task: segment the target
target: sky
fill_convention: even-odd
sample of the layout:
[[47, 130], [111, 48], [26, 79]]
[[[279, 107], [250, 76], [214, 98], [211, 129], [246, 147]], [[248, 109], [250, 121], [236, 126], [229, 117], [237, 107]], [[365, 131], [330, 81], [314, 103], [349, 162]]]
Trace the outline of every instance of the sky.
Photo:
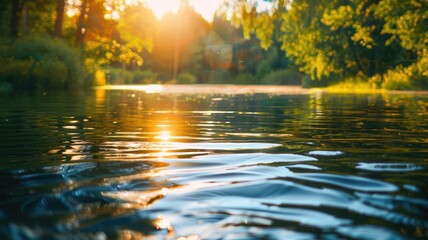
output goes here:
[[[212, 21], [214, 13], [220, 6], [225, 0], [189, 0], [189, 4], [194, 8], [196, 12], [200, 13], [207, 21]], [[148, 7], [152, 8], [157, 18], [159, 19], [165, 14], [169, 12], [177, 12], [180, 6], [180, 0], [146, 0]]]
[[[167, 13], [172, 12], [177, 12], [180, 7], [181, 0], [125, 0], [126, 4], [132, 4], [141, 1], [146, 3], [148, 7], [154, 11], [155, 16], [159, 19]], [[188, 0], [189, 4], [205, 19], [209, 22], [212, 22], [214, 14], [219, 8], [226, 0]], [[261, 11], [268, 9], [272, 6], [270, 2], [261, 0], [256, 0], [258, 3], [258, 10]], [[67, 15], [71, 16], [76, 14], [78, 10], [74, 8], [67, 8]], [[80, 4], [80, 0], [67, 0], [68, 5], [73, 6]], [[109, 17], [115, 18], [119, 17], [119, 13], [115, 12]]]

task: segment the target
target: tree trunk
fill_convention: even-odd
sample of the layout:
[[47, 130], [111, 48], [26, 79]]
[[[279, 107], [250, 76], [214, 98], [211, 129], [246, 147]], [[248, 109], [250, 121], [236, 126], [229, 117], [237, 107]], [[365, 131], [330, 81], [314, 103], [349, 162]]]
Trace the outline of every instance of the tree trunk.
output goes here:
[[28, 5], [24, 5], [23, 9], [21, 15], [22, 13], [22, 24], [23, 32], [24, 34], [28, 34], [30, 30], [30, 15], [28, 7]]
[[86, 20], [87, 16], [88, 0], [82, 0], [81, 2], [81, 6], [80, 15], [77, 23], [76, 38], [76, 43], [79, 47], [83, 49], [84, 45], [84, 41], [87, 30], [86, 27]]
[[11, 37], [16, 38], [18, 37], [19, 25], [20, 13], [19, 9], [20, 1], [16, 0], [12, 0], [12, 10], [10, 24], [10, 33]]
[[55, 25], [54, 30], [54, 35], [57, 37], [61, 37], [62, 35], [62, 28], [63, 20], [65, 5], [65, 0], [57, 0], [56, 17]]
[[19, 25], [23, 9], [25, 4], [27, 0], [11, 0], [12, 5], [12, 9], [10, 23], [10, 36], [13, 38], [17, 38], [19, 34]]

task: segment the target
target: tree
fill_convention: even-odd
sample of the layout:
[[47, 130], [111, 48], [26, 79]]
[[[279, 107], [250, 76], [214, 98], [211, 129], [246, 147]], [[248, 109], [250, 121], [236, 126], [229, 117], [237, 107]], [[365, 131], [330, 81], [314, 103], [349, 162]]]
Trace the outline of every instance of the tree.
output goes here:
[[428, 63], [426, 59], [427, 45], [427, 2], [419, 0], [402, 2], [397, 0], [380, 1], [376, 0], [353, 0], [349, 1], [339, 0], [328, 1], [324, 0], [300, 0], [288, 1], [280, 0], [272, 1], [272, 7], [264, 11], [257, 10], [257, 1], [248, 0], [244, 1], [231, 1], [228, 6], [234, 12], [232, 20], [243, 25], [245, 35], [254, 32], [260, 40], [262, 47], [269, 47], [274, 40], [279, 38], [282, 43], [282, 49], [293, 62], [298, 65], [300, 70], [307, 74], [314, 80], [329, 80], [342, 79], [349, 76], [361, 76], [366, 79], [376, 76], [381, 76], [398, 67], [405, 67], [417, 61], [419, 69], [426, 69]]
[[10, 36], [13, 38], [17, 38], [19, 33], [19, 25], [22, 14], [22, 12], [24, 8], [24, 6], [27, 1], [28, 0], [11, 0], [11, 7], [10, 32]]
[[64, 14], [65, 6], [65, 0], [57, 0], [56, 15], [54, 30], [54, 35], [58, 37], [61, 37], [62, 35], [62, 27]]
[[84, 45], [85, 36], [87, 32], [87, 16], [89, 4], [88, 0], [83, 0], [81, 1], [80, 10], [80, 14], [78, 18], [76, 30], [76, 35], [75, 37], [76, 45], [80, 46], [81, 49], [83, 49]]
[[139, 66], [143, 66], [143, 58], [141, 54], [145, 51], [151, 52], [153, 47], [155, 19], [153, 12], [143, 5], [141, 4], [131, 6], [127, 6], [122, 13], [117, 26], [120, 37], [119, 43], [121, 43], [123, 50], [121, 55], [119, 55], [120, 61], [127, 64], [135, 63]]
[[[88, 30], [87, 36], [85, 40], [85, 52], [89, 58], [94, 59], [100, 65], [120, 66], [123, 68], [140, 68], [144, 62], [143, 53], [152, 51], [153, 45], [155, 22], [155, 17], [152, 11], [142, 4], [138, 4], [124, 6], [120, 8], [109, 7], [110, 11], [103, 10], [107, 14], [103, 14], [111, 16], [103, 20], [98, 22], [97, 25], [90, 21], [91, 18], [95, 20], [101, 17], [100, 13], [98, 17], [89, 14], [87, 22]], [[114, 18], [112, 16], [115, 10], [119, 17]]]
[[412, 54], [401, 55], [401, 60], [400, 65], [409, 66], [408, 70], [417, 78], [416, 81], [420, 80], [425, 81], [425, 85], [428, 81], [428, 2], [421, 0], [406, 1], [388, 0], [380, 1], [378, 5], [374, 10], [375, 15], [385, 22], [382, 33], [388, 36], [386, 40], [386, 44], [389, 45], [397, 44], [406, 50], [411, 52]]
[[[51, 34], [53, 27], [52, 19], [55, 12], [54, 8], [56, 4], [50, 0], [13, 0], [9, 1], [2, 1], [0, 4], [1, 18], [1, 31], [4, 32], [3, 37], [9, 37], [13, 39], [34, 33], [47, 33]], [[5, 17], [7, 19], [7, 25]]]

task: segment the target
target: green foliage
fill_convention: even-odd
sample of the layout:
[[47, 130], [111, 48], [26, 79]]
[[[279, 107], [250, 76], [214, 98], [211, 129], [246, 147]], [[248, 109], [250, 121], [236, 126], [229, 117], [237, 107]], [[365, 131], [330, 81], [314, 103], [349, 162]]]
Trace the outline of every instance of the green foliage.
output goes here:
[[53, 19], [56, 7], [56, 1], [46, 0], [26, 0], [25, 6], [24, 10], [23, 15], [28, 14], [27, 21], [24, 20], [22, 24], [23, 26], [23, 35], [30, 34], [47, 34], [53, 32]]
[[197, 83], [197, 77], [193, 74], [188, 72], [184, 72], [179, 74], [178, 74], [177, 78], [177, 82], [175, 83], [182, 84], [193, 84]]
[[0, 82], [0, 92], [9, 92], [13, 90], [12, 86], [8, 83], [4, 82]]
[[139, 5], [135, 5], [127, 6], [121, 15], [117, 27], [119, 31], [121, 40], [119, 45], [121, 50], [120, 54], [118, 54], [120, 63], [121, 61], [129, 65], [133, 62], [140, 66], [142, 66], [144, 62], [141, 54], [143, 50], [152, 51], [153, 45], [155, 18], [154, 13], [141, 4], [140, 3]]
[[304, 75], [303, 79], [302, 77], [302, 87], [305, 88], [321, 88], [326, 87], [335, 83], [332, 83], [325, 78], [324, 78], [320, 80], [314, 81], [315, 80], [311, 79], [311, 76], [307, 75]]
[[36, 83], [37, 88], [46, 88], [61, 89], [67, 86], [65, 84], [75, 84], [71, 81], [79, 80], [82, 76], [71, 76], [71, 79], [67, 79], [68, 71], [67, 66], [65, 61], [63, 61], [56, 57], [49, 56], [45, 56], [39, 61], [35, 63], [32, 69], [32, 74], [33, 74], [32, 78]]
[[257, 65], [256, 70], [256, 75], [258, 78], [262, 78], [273, 71], [272, 66], [272, 61], [271, 63], [270, 59], [264, 59]]
[[374, 10], [375, 15], [384, 21], [382, 33], [390, 37], [386, 41], [387, 45], [399, 44], [401, 48], [406, 50], [411, 53], [401, 56], [402, 62], [395, 68], [388, 69], [382, 78], [384, 87], [390, 89], [428, 88], [428, 7], [428, 2], [421, 0], [408, 1], [388, 0], [380, 1], [378, 5]]
[[14, 88], [32, 88], [35, 86], [35, 82], [31, 79], [32, 72], [32, 68], [35, 64], [35, 61], [31, 59], [17, 60], [9, 58], [7, 59], [3, 59], [0, 63], [0, 81], [6, 84], [10, 85]]
[[[153, 46], [154, 30], [155, 22], [155, 18], [152, 11], [151, 11], [141, 4], [135, 5], [127, 5], [120, 14], [120, 18], [116, 22], [103, 20], [104, 26], [99, 26], [95, 24], [90, 30], [93, 32], [90, 36], [85, 45], [85, 53], [87, 58], [93, 58], [99, 65], [103, 66], [124, 64], [129, 67], [141, 67], [144, 63], [143, 53], [152, 51]], [[95, 5], [99, 8], [103, 8], [103, 5], [99, 6]], [[95, 10], [94, 14], [102, 10]], [[97, 18], [102, 17], [97, 15]]]
[[231, 21], [233, 24], [242, 26], [243, 34], [246, 39], [250, 39], [252, 34], [254, 33], [260, 41], [260, 46], [266, 50], [274, 43], [276, 38], [280, 38], [279, 29], [284, 20], [283, 15], [289, 2], [286, 0], [280, 0], [272, 1], [272, 6], [270, 11], [259, 11], [257, 8], [257, 1], [249, 0], [242, 1], [236, 0], [238, 1], [226, 1], [226, 11], [222, 14], [229, 15], [232, 11]]
[[[323, 0], [299, 0], [291, 1], [277, 0], [271, 1], [274, 7], [265, 13], [256, 11], [256, 1], [248, 0], [236, 1], [227, 4], [234, 12], [232, 20], [243, 25], [244, 35], [255, 33], [260, 40], [263, 47], [275, 42], [275, 39], [280, 39], [282, 47], [286, 54], [310, 79], [320, 81], [319, 85], [334, 83], [338, 80], [355, 76], [360, 76], [365, 79], [374, 78], [379, 86], [390, 87], [393, 82], [396, 89], [397, 78], [403, 79], [405, 74], [409, 80], [399, 84], [401, 88], [424, 85], [427, 74], [425, 58], [427, 54], [428, 36], [428, 2], [420, 0], [409, 1], [389, 0], [382, 1], [372, 0], [353, 0], [349, 1], [335, 0], [331, 1]], [[269, 71], [269, 64], [263, 63], [258, 66], [258, 75], [263, 75]]]
[[[381, 75], [374, 75], [369, 81], [378, 83], [382, 88], [392, 90], [400, 90], [423, 89], [428, 89], [428, 76], [424, 75], [420, 75], [422, 71], [420, 66], [422, 61], [420, 61], [407, 67], [399, 66], [386, 72], [385, 74]], [[425, 67], [426, 72], [426, 65], [422, 67]]]
[[233, 83], [238, 84], [259, 84], [259, 79], [257, 77], [250, 73], [242, 73], [240, 74], [239, 74], [234, 78]]
[[106, 77], [106, 73], [100, 69], [97, 69], [94, 76], [94, 81], [93, 85], [96, 86], [101, 86], [106, 85], [107, 80]]
[[277, 43], [275, 40], [274, 42], [267, 51], [263, 51], [262, 53], [263, 57], [262, 58], [259, 62], [256, 67], [256, 76], [261, 79], [266, 75], [274, 71], [289, 68], [292, 66], [289, 66], [288, 59], [285, 55], [285, 52], [281, 51], [280, 47], [280, 43]]
[[[176, 13], [169, 13], [157, 22], [153, 13], [141, 2], [125, 4], [123, 0], [84, 0], [75, 6], [68, 3], [67, 8], [76, 12], [75, 16], [64, 16], [62, 24], [63, 40], [80, 46], [79, 50], [70, 48], [65, 42], [47, 37], [31, 37], [32, 34], [53, 34], [57, 13], [57, 1], [39, 0], [17, 0], [13, 1], [1, 1], [0, 7], [0, 89], [19, 88], [46, 88], [59, 89], [98, 85], [108, 82], [116, 84], [152, 83], [158, 80], [168, 81], [175, 77], [178, 83], [191, 83], [296, 84], [300, 82], [305, 86], [319, 86], [334, 84], [343, 79], [366, 79], [367, 84], [392, 89], [428, 88], [428, 2], [423, 0], [402, 1], [398, 0], [330, 0], [272, 0], [270, 8], [261, 11], [255, 0], [242, 0], [226, 1], [224, 15], [231, 16], [231, 20], [216, 18], [211, 26], [192, 7], [183, 7]], [[219, 51], [208, 51], [208, 49], [228, 49], [227, 54]], [[144, 62], [146, 68], [154, 71], [141, 71]], [[8, 37], [18, 40], [12, 44]], [[221, 58], [221, 65], [213, 61]], [[294, 69], [298, 69], [302, 74], [298, 74]]]
[[290, 68], [286, 69], [285, 69], [274, 71], [273, 71], [269, 73], [263, 77], [260, 83], [262, 84], [273, 85], [300, 85], [302, 84], [303, 74], [299, 73], [299, 72]]
[[1, 54], [2, 58], [2, 63], [0, 67], [0, 81], [9, 83], [15, 89], [33, 89], [37, 88], [42, 89], [61, 89], [81, 87], [84, 83], [84, 69], [81, 63], [80, 57], [76, 50], [70, 47], [62, 41], [56, 39], [37, 37], [25, 37], [15, 41], [11, 47], [3, 50]]
[[147, 84], [156, 83], [157, 81], [157, 74], [149, 70], [144, 71], [142, 70], [138, 70], [132, 71], [126, 70], [119, 68], [109, 68], [105, 70], [106, 74], [106, 79], [109, 84]]
[[156, 82], [157, 78], [157, 74], [149, 70], [137, 70], [132, 72], [133, 74], [133, 76], [132, 83], [141, 84], [157, 83]]
[[339, 93], [348, 93], [346, 92], [355, 93], [373, 93], [382, 92], [382, 91], [376, 83], [372, 81], [368, 81], [367, 78], [363, 78], [358, 76], [356, 77], [352, 77], [344, 79], [337, 83], [335, 83], [327, 87], [328, 92]]
[[214, 84], [229, 84], [233, 83], [231, 79], [232, 79], [231, 74], [229, 71], [225, 70], [216, 70], [205, 73], [208, 75], [208, 79], [207, 83]]
[[400, 68], [396, 68], [396, 69], [388, 71], [387, 73], [383, 75], [382, 88], [390, 90], [410, 90], [414, 88], [414, 85], [412, 85], [412, 82], [407, 72], [411, 69], [405, 68], [407, 69]]
[[95, 59], [91, 58], [86, 58], [85, 60], [84, 58], [85, 74], [81, 76], [84, 80], [85, 88], [88, 88], [94, 86], [106, 85], [105, 73], [102, 69], [99, 64]]
[[395, 40], [399, 40], [402, 47], [409, 50], [422, 50], [427, 48], [428, 40], [428, 27], [427, 23], [428, 19], [428, 2], [424, 0], [401, 1], [397, 0], [385, 0], [379, 2], [378, 6], [374, 10], [375, 15], [379, 18], [385, 21], [382, 31], [385, 34], [389, 34], [390, 38], [387, 43], [390, 44]]

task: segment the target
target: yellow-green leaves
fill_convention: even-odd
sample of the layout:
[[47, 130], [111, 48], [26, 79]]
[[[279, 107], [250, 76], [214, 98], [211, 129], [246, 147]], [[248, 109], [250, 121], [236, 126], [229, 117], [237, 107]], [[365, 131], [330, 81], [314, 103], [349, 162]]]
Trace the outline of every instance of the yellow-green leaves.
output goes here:
[[374, 11], [377, 17], [383, 19], [385, 22], [382, 33], [391, 35], [391, 39], [389, 43], [398, 38], [402, 47], [409, 50], [415, 51], [427, 48], [428, 46], [428, 2], [424, 0], [401, 1], [397, 0], [385, 0], [380, 2]]
[[331, 27], [329, 28], [333, 31], [339, 30], [338, 29], [352, 26], [353, 21], [353, 17], [355, 13], [351, 6], [347, 5], [343, 6], [340, 6], [339, 8], [324, 12], [324, 13], [321, 20], [324, 25]]
[[352, 25], [355, 30], [355, 33], [351, 38], [354, 42], [369, 49], [370, 49], [376, 44], [372, 37], [372, 33], [375, 29], [375, 26], [363, 26], [359, 23], [356, 23]]
[[272, 1], [272, 10], [265, 12], [256, 12], [255, 1], [250, 0], [240, 1], [236, 0], [237, 6], [241, 7], [240, 17], [246, 36], [254, 32], [259, 39], [263, 48], [267, 48], [273, 40], [279, 39], [282, 43], [282, 48], [289, 59], [314, 80], [332, 80], [356, 75], [368, 79], [373, 77], [382, 81], [386, 76], [393, 77], [408, 75], [410, 79], [421, 79], [428, 82], [427, 58], [428, 46], [428, 0], [410, 0], [406, 1], [396, 0], [351, 0], [347, 1], [339, 0], [314, 0]]
[[260, 39], [260, 44], [263, 49], [267, 49], [272, 43], [272, 37], [274, 30], [275, 27], [270, 15], [271, 14], [264, 12], [266, 13], [259, 14], [259, 15], [255, 20], [255, 32], [258, 39]]
[[118, 28], [120, 35], [120, 37], [123, 42], [121, 45], [122, 50], [119, 58], [121, 62], [125, 62], [127, 64], [131, 63], [132, 61], [136, 62], [139, 67], [143, 64], [143, 60], [140, 54], [143, 50], [151, 51], [153, 47], [154, 29], [155, 22], [155, 18], [152, 11], [151, 11], [142, 5], [137, 5], [135, 6], [127, 6], [121, 15], [118, 24]]

